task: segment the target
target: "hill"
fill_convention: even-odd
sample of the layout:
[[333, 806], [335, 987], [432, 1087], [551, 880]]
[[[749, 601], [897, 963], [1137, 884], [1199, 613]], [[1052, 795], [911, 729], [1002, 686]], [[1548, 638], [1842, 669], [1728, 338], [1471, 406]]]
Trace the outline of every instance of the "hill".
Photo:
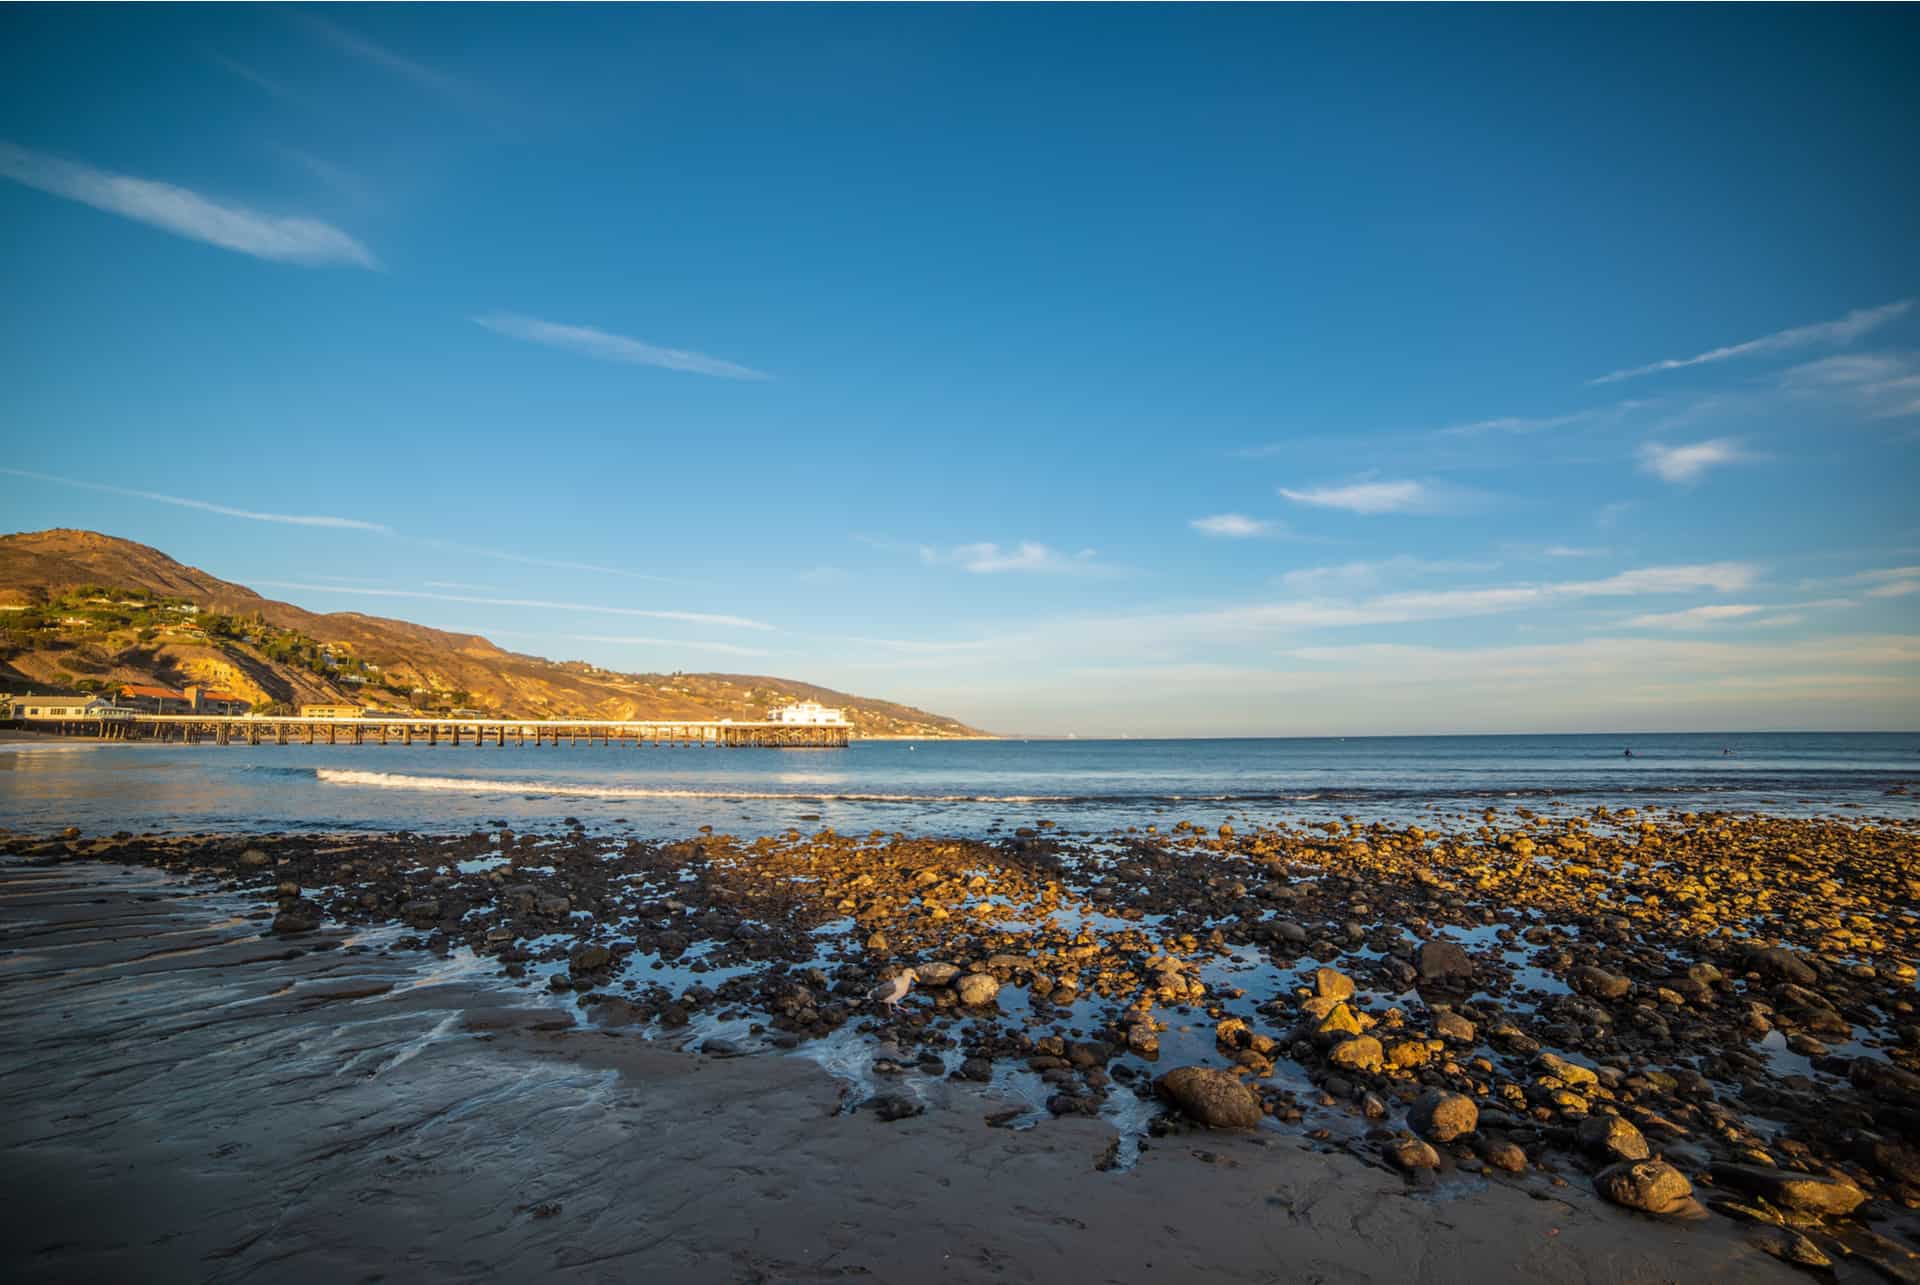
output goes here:
[[933, 738], [984, 735], [957, 721], [897, 703], [861, 697], [799, 681], [771, 676], [699, 673], [647, 674], [614, 672], [578, 661], [558, 662], [502, 649], [486, 639], [359, 613], [314, 613], [189, 567], [148, 546], [86, 530], [54, 530], [0, 536], [0, 686], [9, 691], [94, 690], [132, 681], [173, 686], [196, 682], [234, 692], [260, 706], [349, 701], [392, 710], [473, 707], [497, 716], [629, 719], [759, 719], [773, 706], [808, 698], [844, 708], [858, 735]]

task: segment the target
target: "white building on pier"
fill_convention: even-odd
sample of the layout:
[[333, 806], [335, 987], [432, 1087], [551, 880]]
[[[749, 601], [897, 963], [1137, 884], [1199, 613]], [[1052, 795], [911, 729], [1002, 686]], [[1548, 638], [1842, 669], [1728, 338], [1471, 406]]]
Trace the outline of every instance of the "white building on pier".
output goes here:
[[825, 707], [814, 701], [803, 701], [772, 709], [768, 716], [768, 722], [789, 725], [830, 726], [844, 725], [848, 722], [841, 708]]

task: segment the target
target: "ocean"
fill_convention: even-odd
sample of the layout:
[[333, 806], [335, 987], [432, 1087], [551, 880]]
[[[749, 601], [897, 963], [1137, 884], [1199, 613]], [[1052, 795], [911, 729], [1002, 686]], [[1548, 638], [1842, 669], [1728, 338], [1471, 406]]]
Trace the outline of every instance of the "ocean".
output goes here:
[[1897, 818], [1920, 817], [1920, 733], [1716, 734], [968, 742], [858, 742], [846, 750], [577, 747], [178, 746], [39, 739], [0, 743], [0, 826], [40, 834], [73, 825], [92, 835], [118, 831], [461, 830], [501, 821], [525, 829], [556, 828], [571, 819], [651, 837], [681, 837], [704, 825], [741, 835], [821, 828], [989, 836], [1045, 821], [1072, 831], [1106, 831], [1128, 826], [1318, 821], [1347, 816], [1405, 822], [1517, 807], [1552, 813], [1628, 807]]

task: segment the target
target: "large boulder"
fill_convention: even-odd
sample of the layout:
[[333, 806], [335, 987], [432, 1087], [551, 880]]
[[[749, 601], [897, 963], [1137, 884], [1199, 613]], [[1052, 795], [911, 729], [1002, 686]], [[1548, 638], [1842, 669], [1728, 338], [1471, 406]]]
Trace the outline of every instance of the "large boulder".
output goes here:
[[1672, 1215], [1688, 1211], [1692, 1206], [1692, 1184], [1681, 1172], [1662, 1160], [1624, 1161], [1604, 1169], [1595, 1176], [1595, 1187], [1604, 1198], [1621, 1206], [1656, 1215]]
[[1254, 1128], [1263, 1116], [1258, 1098], [1239, 1078], [1229, 1072], [1215, 1068], [1188, 1066], [1169, 1071], [1156, 1082], [1156, 1090], [1190, 1119], [1214, 1128]]
[[1364, 1035], [1347, 1039], [1335, 1045], [1327, 1056], [1332, 1065], [1346, 1070], [1373, 1073], [1380, 1071], [1383, 1065], [1384, 1057], [1382, 1046], [1378, 1039]]
[[1715, 1185], [1760, 1197], [1779, 1208], [1807, 1214], [1841, 1216], [1849, 1214], [1867, 1199], [1866, 1193], [1850, 1182], [1823, 1176], [1745, 1164], [1715, 1163], [1710, 1170]]
[[960, 977], [954, 984], [954, 988], [962, 1003], [971, 1007], [984, 1007], [996, 1003], [1001, 986], [1000, 979], [989, 973], [973, 973]]
[[1883, 1100], [1909, 1106], [1920, 1106], [1920, 1076], [1878, 1058], [1868, 1056], [1854, 1059], [1848, 1069], [1848, 1079], [1854, 1087]]
[[1804, 986], [1814, 984], [1818, 979], [1818, 973], [1811, 965], [1786, 947], [1775, 946], [1748, 950], [1743, 962], [1747, 969], [1772, 979], [1794, 983]]
[[569, 957], [569, 968], [576, 974], [592, 973], [607, 968], [612, 962], [612, 953], [607, 947], [597, 944], [588, 944], [575, 949]]
[[958, 966], [948, 962], [933, 962], [918, 965], [915, 969], [918, 980], [924, 986], [932, 987], [947, 986], [961, 974]]
[[281, 902], [279, 911], [271, 925], [271, 931], [277, 934], [288, 935], [303, 933], [315, 930], [320, 926], [322, 916], [321, 907], [300, 897]]
[[1632, 984], [1628, 978], [1610, 973], [1598, 967], [1584, 965], [1576, 967], [1569, 972], [1567, 980], [1572, 989], [1578, 993], [1593, 999], [1614, 1000], [1623, 998], [1631, 992]]
[[1582, 1121], [1578, 1128], [1578, 1138], [1582, 1147], [1592, 1154], [1614, 1161], [1630, 1161], [1645, 1160], [1651, 1157], [1651, 1149], [1644, 1136], [1636, 1126], [1618, 1115], [1594, 1114]]
[[1462, 947], [1450, 941], [1437, 939], [1421, 944], [1416, 953], [1416, 968], [1422, 982], [1442, 986], [1463, 984], [1471, 981], [1474, 975], [1474, 965]]
[[1569, 1085], [1579, 1087], [1598, 1084], [1598, 1075], [1593, 1069], [1572, 1062], [1550, 1052], [1542, 1052], [1537, 1060], [1542, 1069]]
[[1336, 1001], [1348, 999], [1355, 994], [1356, 988], [1354, 981], [1344, 973], [1329, 967], [1320, 967], [1315, 970], [1312, 976], [1315, 995], [1321, 998]]
[[1475, 1131], [1478, 1123], [1478, 1107], [1472, 1098], [1460, 1093], [1432, 1090], [1421, 1096], [1409, 1111], [1408, 1121], [1413, 1130], [1425, 1138], [1435, 1142], [1445, 1143]]
[[1404, 1138], [1388, 1143], [1384, 1150], [1385, 1157], [1397, 1168], [1410, 1174], [1417, 1171], [1437, 1169], [1441, 1161], [1439, 1153], [1428, 1143], [1416, 1138]]

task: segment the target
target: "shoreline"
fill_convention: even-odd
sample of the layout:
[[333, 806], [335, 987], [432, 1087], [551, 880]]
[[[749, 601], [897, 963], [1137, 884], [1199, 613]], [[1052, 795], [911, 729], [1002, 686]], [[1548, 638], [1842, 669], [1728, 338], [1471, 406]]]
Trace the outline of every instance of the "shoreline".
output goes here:
[[[1057, 1190], [1021, 1192], [1030, 1209], [1074, 1201], [1060, 1226], [1107, 1224], [1143, 1264], [1172, 1245], [1283, 1249], [1300, 1236], [1301, 1215], [1242, 1199], [1310, 1178], [1314, 1206], [1360, 1203], [1417, 1242], [1460, 1234], [1511, 1273], [1617, 1281], [1764, 1271], [1775, 1255], [1838, 1258], [1842, 1270], [1916, 1279], [1912, 1134], [1920, 1112], [1911, 1023], [1915, 922], [1868, 909], [1903, 902], [1920, 826], [1715, 815], [1659, 819], [1603, 811], [1592, 819], [1488, 817], [1480, 832], [1336, 825], [1071, 837], [1032, 827], [1003, 842], [790, 833], [747, 840], [705, 832], [671, 844], [567, 831], [0, 839], [7, 880], [87, 881], [97, 871], [162, 881], [170, 896], [247, 906], [224, 921], [278, 970], [351, 951], [389, 972], [437, 976], [455, 1015], [531, 1006], [535, 1031], [487, 1041], [543, 1066], [552, 1049], [647, 1049], [644, 1072], [585, 1059], [667, 1101], [754, 1067], [753, 1094], [783, 1095], [808, 1123], [803, 1139], [710, 1101], [698, 1108], [744, 1147], [816, 1156], [785, 1175], [801, 1188], [822, 1183], [819, 1155], [852, 1144], [847, 1164], [915, 1135], [934, 1176], [964, 1174], [984, 1135], [1024, 1167], [1052, 1167]], [[1593, 1244], [1522, 1271], [1497, 1229], [1544, 1211], [1622, 1246], [1612, 1258]], [[1122, 1194], [1144, 1189], [1180, 1208], [1177, 1240], [1144, 1241]], [[1620, 1186], [1635, 1153], [1662, 1156], [1690, 1196]], [[895, 1014], [865, 1000], [866, 990], [912, 964], [924, 975]], [[22, 1018], [14, 950], [0, 979], [11, 1034], [44, 1032]], [[877, 1208], [860, 1214], [861, 1245], [901, 1234]], [[1337, 1276], [1382, 1267], [1314, 1242]], [[433, 1039], [405, 1057], [433, 1097]], [[163, 957], [175, 949], [130, 928], [114, 944]], [[1232, 1171], [1213, 1198], [1238, 1214], [1180, 1201]], [[215, 964], [183, 985], [225, 987], [230, 968]], [[1717, 1257], [1694, 1272], [1655, 1268], [1705, 1251]], [[1207, 1268], [1231, 1278], [1252, 1263], [1227, 1255]], [[989, 1247], [1003, 1218], [970, 1224]], [[872, 1189], [876, 1203], [900, 1187], [897, 1174]], [[262, 1014], [260, 1039], [289, 1017]], [[1844, 867], [1846, 894], [1820, 880]]]
[[0, 920], [16, 950], [0, 957], [0, 1011], [13, 1038], [0, 1056], [6, 1161], [0, 1189], [16, 1218], [2, 1260], [14, 1281], [229, 1279], [266, 1270], [277, 1280], [529, 1280], [796, 1281], [858, 1276], [884, 1281], [1368, 1278], [1442, 1281], [1796, 1279], [1724, 1224], [1648, 1224], [1623, 1239], [1620, 1215], [1586, 1196], [1461, 1177], [1442, 1202], [1353, 1157], [1265, 1134], [1198, 1133], [1168, 1140], [1129, 1172], [1100, 1172], [1113, 1133], [1097, 1120], [1065, 1119], [1022, 1131], [986, 1126], [1005, 1104], [975, 1085], [933, 1085], [923, 1114], [887, 1124], [865, 1110], [841, 1115], [843, 1086], [795, 1056], [707, 1057], [581, 1025], [335, 929], [293, 948], [234, 912], [244, 897], [105, 862], [40, 867], [0, 860]]

